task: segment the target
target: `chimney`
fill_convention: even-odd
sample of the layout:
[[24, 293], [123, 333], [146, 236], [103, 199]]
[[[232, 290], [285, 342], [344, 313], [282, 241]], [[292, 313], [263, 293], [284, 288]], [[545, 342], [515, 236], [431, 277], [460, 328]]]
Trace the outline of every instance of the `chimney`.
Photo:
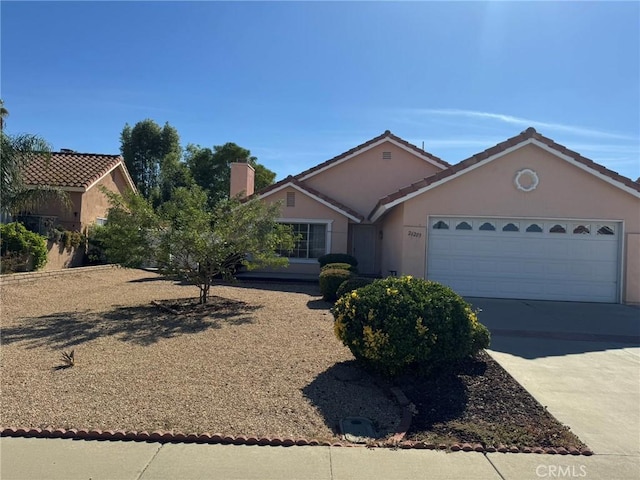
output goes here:
[[244, 198], [253, 194], [254, 192], [255, 169], [247, 162], [236, 162], [231, 163], [230, 190], [230, 197], [234, 197], [239, 194]]

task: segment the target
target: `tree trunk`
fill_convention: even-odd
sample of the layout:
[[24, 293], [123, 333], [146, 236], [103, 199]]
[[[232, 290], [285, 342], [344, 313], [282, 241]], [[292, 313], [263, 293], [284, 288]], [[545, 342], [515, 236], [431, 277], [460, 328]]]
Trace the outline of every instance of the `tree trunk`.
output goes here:
[[200, 287], [200, 296], [199, 303], [201, 304], [205, 304], [207, 303], [210, 286], [211, 283], [210, 278], [207, 278]]

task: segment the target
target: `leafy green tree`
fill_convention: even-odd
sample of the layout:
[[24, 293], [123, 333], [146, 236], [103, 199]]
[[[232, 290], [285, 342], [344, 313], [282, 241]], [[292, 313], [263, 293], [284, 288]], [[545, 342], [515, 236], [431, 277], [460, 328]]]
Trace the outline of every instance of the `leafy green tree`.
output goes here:
[[102, 246], [105, 255], [110, 262], [116, 263], [124, 266], [137, 268], [143, 265], [153, 257], [152, 253], [154, 248], [153, 237], [150, 233], [156, 231], [159, 227], [160, 221], [150, 203], [140, 195], [128, 190], [122, 196], [102, 186], [101, 192], [108, 197], [111, 205], [108, 214], [107, 224], [93, 232], [96, 242]]
[[133, 128], [126, 124], [121, 133], [121, 153], [134, 183], [142, 196], [148, 199], [153, 197], [158, 198], [166, 197], [172, 186], [161, 185], [174, 177], [167, 171], [178, 168], [182, 152], [178, 133], [176, 129], [167, 123], [162, 127], [149, 118], [137, 123]]
[[23, 177], [24, 168], [31, 162], [44, 157], [47, 162], [51, 155], [51, 146], [39, 136], [30, 134], [9, 135], [3, 129], [0, 133], [1, 140], [0, 153], [1, 162], [0, 185], [1, 198], [0, 211], [3, 215], [15, 215], [21, 212], [35, 209], [39, 205], [51, 202], [58, 202], [67, 208], [71, 204], [68, 194], [59, 188], [48, 186], [26, 186]]
[[4, 129], [5, 121], [6, 117], [10, 114], [9, 113], [8, 109], [4, 106], [4, 102], [1, 98], [0, 101], [0, 130]]
[[142, 263], [146, 260], [156, 261], [164, 275], [179, 276], [200, 289], [200, 303], [207, 303], [212, 280], [218, 276], [228, 279], [234, 278], [239, 265], [247, 268], [285, 266], [288, 260], [274, 253], [279, 249], [293, 249], [295, 239], [289, 227], [276, 222], [280, 212], [280, 205], [262, 203], [258, 199], [242, 203], [237, 199], [224, 200], [210, 210], [206, 193], [198, 187], [188, 188], [180, 187], [175, 189], [171, 199], [160, 207], [156, 214], [147, 201], [139, 196], [131, 195], [125, 198], [112, 196], [113, 205], [102, 233], [107, 255], [111, 261], [131, 266]]
[[276, 177], [276, 173], [270, 170], [263, 165], [258, 163], [254, 163], [256, 164], [252, 164], [255, 170], [255, 191], [258, 191], [274, 183]]
[[230, 187], [230, 164], [238, 161], [246, 161], [255, 168], [255, 191], [259, 190], [274, 183], [276, 174], [258, 162], [256, 157], [251, 155], [251, 151], [231, 142], [219, 146], [214, 146], [213, 149], [192, 145], [187, 146], [185, 157], [195, 183], [206, 191], [211, 205], [224, 198], [228, 198]]

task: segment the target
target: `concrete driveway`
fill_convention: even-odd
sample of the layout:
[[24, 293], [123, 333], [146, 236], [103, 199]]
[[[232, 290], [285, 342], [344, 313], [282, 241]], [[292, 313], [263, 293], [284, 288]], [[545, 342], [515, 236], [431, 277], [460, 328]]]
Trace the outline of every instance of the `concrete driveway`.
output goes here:
[[501, 365], [560, 421], [571, 428], [595, 453], [620, 456], [622, 461], [636, 463], [640, 473], [640, 308], [630, 306], [581, 303], [468, 298], [470, 303], [481, 310], [479, 318], [492, 332], [491, 356]]

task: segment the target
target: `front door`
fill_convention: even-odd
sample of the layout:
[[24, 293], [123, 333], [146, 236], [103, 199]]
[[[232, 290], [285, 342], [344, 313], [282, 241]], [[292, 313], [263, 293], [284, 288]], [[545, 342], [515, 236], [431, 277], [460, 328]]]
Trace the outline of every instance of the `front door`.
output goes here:
[[358, 261], [358, 270], [360, 274], [367, 275], [372, 275], [376, 273], [375, 268], [376, 238], [376, 227], [372, 225], [352, 225], [352, 232], [351, 253]]

